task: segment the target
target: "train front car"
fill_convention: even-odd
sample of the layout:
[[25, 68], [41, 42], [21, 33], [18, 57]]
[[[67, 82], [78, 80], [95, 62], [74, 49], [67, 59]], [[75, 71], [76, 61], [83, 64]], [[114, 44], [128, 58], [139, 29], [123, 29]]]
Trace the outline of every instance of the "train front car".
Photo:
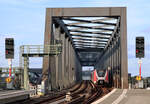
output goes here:
[[98, 85], [104, 85], [105, 80], [105, 76], [104, 78], [105, 74], [105, 71], [103, 70], [99, 70], [98, 73]]
[[107, 70], [96, 70], [96, 69], [92, 71], [91, 74], [91, 79], [93, 83], [100, 85], [108, 85], [109, 83], [109, 71]]

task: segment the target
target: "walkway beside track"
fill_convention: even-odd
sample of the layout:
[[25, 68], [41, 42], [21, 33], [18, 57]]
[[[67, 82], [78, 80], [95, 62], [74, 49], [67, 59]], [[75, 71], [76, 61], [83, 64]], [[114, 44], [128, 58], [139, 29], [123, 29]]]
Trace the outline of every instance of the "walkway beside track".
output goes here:
[[150, 94], [150, 90], [142, 89], [134, 89], [128, 90], [130, 89], [123, 89], [125, 90], [121, 89], [116, 89], [118, 90], [113, 91], [113, 93], [111, 93], [111, 95], [107, 97], [104, 96], [104, 97], [100, 99], [95, 102], [91, 103], [94, 104], [150, 104], [150, 96], [149, 98]]
[[0, 104], [4, 104], [19, 101], [17, 100], [21, 100], [28, 99], [29, 98], [29, 94], [33, 92], [34, 91], [20, 90], [6, 90], [4, 91], [0, 91]]

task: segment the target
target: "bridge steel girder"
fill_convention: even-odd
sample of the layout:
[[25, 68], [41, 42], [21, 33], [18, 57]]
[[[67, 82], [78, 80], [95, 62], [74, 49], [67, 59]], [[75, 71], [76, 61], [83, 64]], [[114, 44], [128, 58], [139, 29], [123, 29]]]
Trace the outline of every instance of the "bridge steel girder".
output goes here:
[[79, 35], [71, 34], [71, 36], [79, 37], [88, 38], [98, 38], [105, 39], [109, 39], [109, 37], [105, 37], [93, 36], [83, 35]]
[[103, 48], [93, 48], [87, 49], [81, 48], [77, 48], [76, 51], [81, 52], [99, 52], [103, 51]]
[[[59, 15], [57, 18], [55, 17], [53, 19], [56, 24], [60, 26], [64, 33], [65, 31], [66, 35], [64, 36], [67, 36], [67, 41], [69, 41], [68, 46], [68, 53], [69, 51], [68, 55], [72, 54], [70, 52], [72, 47], [75, 51], [75, 48], [72, 43], [73, 43], [73, 40], [68, 29], [65, 25], [63, 21], [59, 19], [61, 18], [59, 18], [58, 19]], [[72, 68], [74, 69], [72, 65], [69, 64], [71, 64], [70, 60], [72, 60], [70, 58], [72, 57], [65, 55], [68, 57], [69, 63], [68, 65], [70, 65], [66, 67], [68, 71], [67, 70], [68, 76], [67, 74], [68, 78], [67, 77], [68, 82], [67, 80], [68, 83], [66, 84], [68, 88], [71, 84], [71, 82], [74, 82], [70, 80], [74, 78], [75, 79], [76, 78], [73, 74], [73, 76], [71, 76], [72, 72], [69, 72], [73, 69]], [[74, 58], [74, 60], [77, 60], [80, 62], [79, 56], [78, 55], [76, 51], [73, 52], [75, 52], [74, 55], [75, 53], [77, 58]], [[80, 68], [81, 70], [81, 66], [82, 65], [78, 63], [78, 64], [80, 67], [77, 67], [78, 70]], [[78, 62], [74, 61], [74, 63], [76, 63]], [[78, 78], [81, 78], [79, 77], [77, 77], [77, 79], [78, 81]], [[77, 70], [72, 70], [75, 71]], [[75, 74], [74, 71], [73, 73]], [[77, 75], [79, 75], [78, 73]]]
[[108, 33], [103, 33], [97, 32], [93, 31], [95, 32], [82, 31], [76, 30], [68, 30], [71, 32], [84, 33], [90, 34], [94, 34], [105, 35], [103, 36], [107, 35], [105, 36], [110, 35], [108, 36], [112, 35]]
[[113, 29], [103, 28], [98, 28], [85, 26], [72, 25], [65, 24], [67, 25], [64, 26], [73, 27], [77, 27], [83, 29], [81, 28], [92, 29], [102, 30], [113, 31]]
[[[59, 67], [61, 63], [60, 63], [59, 59], [60, 61], [60, 55], [56, 55], [53, 57], [55, 57], [55, 61], [54, 65], [55, 63], [56, 73], [52, 72], [54, 73], [50, 73], [52, 74], [56, 74], [52, 77], [56, 77], [56, 80], [52, 81], [54, 80], [51, 81], [55, 82], [56, 86], [56, 89], [58, 89], [60, 85], [59, 86], [59, 81], [61, 76], [60, 73], [61, 75]], [[60, 38], [60, 27], [56, 28], [55, 26], [55, 30], [54, 33], [56, 33], [52, 35], [54, 35], [54, 39], [57, 40], [61, 39]], [[54, 86], [53, 89], [55, 88]]]
[[[92, 17], [90, 16], [96, 17], [100, 17], [102, 16], [116, 18], [116, 17], [120, 17], [120, 51], [119, 55], [120, 59], [120, 66], [119, 64], [121, 75], [120, 73], [121, 79], [120, 84], [121, 82], [121, 88], [128, 88], [128, 74], [127, 49], [127, 32], [126, 15], [126, 7], [105, 7], [99, 8], [93, 7], [95, 8], [47, 8], [46, 11], [46, 17], [45, 34], [44, 43], [45, 45], [49, 45], [53, 42], [51, 42], [53, 39], [52, 34], [53, 28], [52, 24], [53, 24], [52, 18], [55, 17], [80, 17], [78, 16], [85, 17]], [[51, 61], [53, 61], [51, 57], [54, 57], [52, 56], [45, 56], [43, 59], [43, 79], [44, 81], [47, 77], [47, 81], [48, 79], [49, 73], [47, 72], [51, 72], [55, 69], [52, 69], [51, 65], [53, 62]], [[76, 76], [79, 76], [79, 73], [82, 73], [79, 70], [81, 68], [81, 64], [79, 60], [77, 59], [75, 65], [78, 70], [77, 69], [76, 72]], [[115, 59], [108, 56], [109, 58], [108, 60], [112, 62], [108, 62], [112, 64], [114, 63], [112, 61], [113, 59]], [[76, 59], [78, 54], [75, 54], [75, 57]], [[108, 46], [104, 48], [108, 49], [109, 43]], [[109, 49], [112, 50], [112, 49], [113, 48]], [[50, 70], [52, 70], [51, 71], [47, 71]], [[113, 66], [115, 65], [111, 65]], [[46, 86], [48, 86], [47, 84]]]
[[62, 35], [61, 33], [62, 46], [62, 54], [61, 55], [62, 59], [61, 57], [62, 65], [62, 80], [61, 84], [62, 82], [62, 87], [65, 88], [66, 86], [65, 87], [66, 83], [66, 78], [65, 80], [66, 74], [66, 69], [65, 64], [66, 66], [66, 62], [65, 58], [66, 60], [65, 54], [66, 56], [65, 51], [66, 51], [65, 48], [66, 48], [65, 45], [65, 36], [64, 38], [65, 34], [64, 32]]
[[[77, 21], [82, 22], [89, 23], [93, 23], [92, 21], [84, 20], [75, 19], [67, 18], [62, 18], [65, 20]], [[94, 22], [94, 23], [99, 24], [110, 25], [114, 26], [117, 25], [113, 23], [101, 22]]]

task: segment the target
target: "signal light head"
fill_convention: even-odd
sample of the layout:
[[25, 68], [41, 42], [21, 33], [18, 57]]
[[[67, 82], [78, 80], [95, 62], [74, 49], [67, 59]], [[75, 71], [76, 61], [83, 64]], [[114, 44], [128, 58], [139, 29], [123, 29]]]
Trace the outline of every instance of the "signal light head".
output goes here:
[[136, 37], [136, 58], [144, 58], [144, 37]]
[[6, 59], [13, 59], [14, 57], [14, 39], [12, 38], [6, 38], [5, 41], [5, 55]]

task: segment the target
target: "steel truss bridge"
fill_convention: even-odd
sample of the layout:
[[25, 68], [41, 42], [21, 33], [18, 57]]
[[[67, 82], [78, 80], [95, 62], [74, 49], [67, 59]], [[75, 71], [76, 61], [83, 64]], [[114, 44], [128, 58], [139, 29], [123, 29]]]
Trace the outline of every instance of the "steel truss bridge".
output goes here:
[[82, 66], [94, 66], [95, 69], [100, 70], [104, 70], [109, 68], [111, 70], [110, 75], [111, 73], [112, 86], [119, 88], [128, 88], [128, 79], [127, 44], [127, 35], [126, 12], [126, 7], [105, 7], [103, 8], [47, 8], [46, 11], [45, 32], [44, 39], [44, 45], [31, 45], [21, 46], [20, 51], [21, 49], [20, 58], [20, 66], [22, 66], [22, 56], [24, 59], [24, 86], [27, 90], [28, 85], [28, 81], [29, 57], [43, 57], [42, 79], [44, 83], [46, 90], [60, 90], [64, 88], [67, 88], [73, 84], [77, 82], [82, 80]]
[[45, 81], [47, 87], [51, 90], [65, 88], [74, 83], [81, 80], [82, 72], [82, 66], [94, 66], [97, 70], [101, 70], [106, 69], [110, 66], [113, 83], [113, 86], [120, 88], [128, 88], [128, 76], [127, 53], [127, 35], [126, 12], [126, 7], [105, 7], [103, 8], [47, 8], [46, 11], [45, 34], [45, 39], [44, 44], [47, 45], [53, 44], [53, 41], [58, 40], [62, 40], [62, 53], [57, 56], [44, 56], [43, 63], [43, 76], [46, 80]]

